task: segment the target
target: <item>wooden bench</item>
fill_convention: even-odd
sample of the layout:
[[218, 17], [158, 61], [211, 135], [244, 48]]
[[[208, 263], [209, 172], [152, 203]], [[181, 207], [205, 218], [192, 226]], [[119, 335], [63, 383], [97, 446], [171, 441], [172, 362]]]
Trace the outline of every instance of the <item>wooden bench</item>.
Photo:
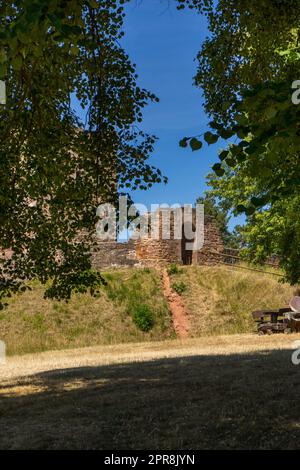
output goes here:
[[258, 334], [269, 334], [282, 332], [289, 333], [295, 329], [295, 326], [292, 321], [287, 318], [286, 319], [284, 314], [289, 312], [293, 313], [289, 307], [283, 307], [283, 308], [268, 310], [260, 310], [252, 312], [252, 318], [257, 324]]

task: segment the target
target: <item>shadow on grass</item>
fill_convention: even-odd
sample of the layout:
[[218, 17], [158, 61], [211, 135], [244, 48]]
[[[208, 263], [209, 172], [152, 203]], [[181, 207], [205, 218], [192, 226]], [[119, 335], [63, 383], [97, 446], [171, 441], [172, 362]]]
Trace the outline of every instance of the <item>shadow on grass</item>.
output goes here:
[[0, 386], [0, 448], [54, 449], [58, 448], [77, 449], [279, 449], [300, 449], [300, 408], [299, 403], [300, 367], [291, 365], [291, 350], [284, 350], [224, 356], [199, 356], [106, 366], [77, 368], [41, 373], [14, 383], [6, 382]]

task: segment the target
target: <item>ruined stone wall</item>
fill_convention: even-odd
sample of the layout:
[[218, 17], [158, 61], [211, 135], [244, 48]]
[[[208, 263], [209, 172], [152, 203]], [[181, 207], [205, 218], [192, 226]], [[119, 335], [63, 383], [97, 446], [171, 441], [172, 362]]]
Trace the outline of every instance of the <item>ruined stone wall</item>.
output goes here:
[[[170, 217], [170, 225], [166, 210], [161, 210], [157, 216], [151, 219], [148, 235], [138, 240], [131, 240], [126, 243], [120, 243], [113, 241], [102, 241], [97, 243], [97, 247], [93, 250], [92, 257], [92, 264], [96, 269], [100, 269], [110, 266], [136, 266], [159, 267], [173, 263], [180, 264], [185, 264], [186, 260], [190, 258], [191, 264], [218, 264], [223, 260], [219, 253], [223, 253], [224, 247], [217, 225], [213, 218], [209, 217], [205, 217], [204, 231], [204, 245], [201, 250], [190, 252], [190, 257], [186, 255], [184, 248], [186, 240], [176, 239], [177, 234], [174, 231], [174, 214], [171, 210]], [[163, 239], [163, 233], [168, 234], [168, 225], [170, 228], [170, 239]], [[195, 211], [193, 216], [195, 224]], [[154, 238], [149, 236], [155, 234]]]
[[[189, 256], [185, 257], [185, 251], [183, 247], [188, 240], [180, 240], [174, 239], [174, 215], [171, 214], [170, 221], [171, 219], [170, 240], [143, 239], [137, 242], [136, 249], [137, 258], [145, 265], [149, 266], [158, 265], [158, 266], [172, 263], [181, 264], [185, 264], [185, 258], [189, 260]], [[191, 259], [191, 264], [207, 265], [218, 264], [223, 260], [221, 254], [225, 248], [217, 225], [215, 221], [212, 217], [206, 216], [204, 223], [204, 245], [202, 249], [197, 251], [193, 251], [190, 255]], [[160, 228], [160, 235], [166, 219], [161, 216], [159, 220]], [[196, 225], [196, 214], [194, 210], [193, 215], [193, 224]]]
[[221, 237], [219, 229], [215, 221], [212, 217], [205, 217], [204, 234], [204, 245], [202, 249], [194, 253], [193, 263], [200, 265], [212, 265], [221, 263], [223, 261], [223, 257], [219, 255], [224, 252], [224, 244]]
[[112, 266], [118, 267], [127, 266], [137, 266], [140, 264], [136, 257], [135, 242], [131, 240], [126, 243], [119, 243], [115, 241], [99, 241], [93, 249], [91, 254], [92, 266], [96, 269], [101, 269]]
[[[136, 254], [138, 259], [146, 266], [160, 266], [173, 263], [181, 264], [181, 240], [174, 239], [174, 212], [167, 209], [162, 209], [155, 213], [151, 214], [151, 218], [149, 222], [149, 227], [148, 236], [144, 237], [137, 241], [136, 246]], [[163, 239], [168, 237], [170, 239]]]
[[151, 267], [167, 265], [172, 263], [181, 264], [182, 261], [181, 256], [181, 242], [177, 240], [144, 240], [136, 244], [136, 255], [138, 260], [145, 266]]

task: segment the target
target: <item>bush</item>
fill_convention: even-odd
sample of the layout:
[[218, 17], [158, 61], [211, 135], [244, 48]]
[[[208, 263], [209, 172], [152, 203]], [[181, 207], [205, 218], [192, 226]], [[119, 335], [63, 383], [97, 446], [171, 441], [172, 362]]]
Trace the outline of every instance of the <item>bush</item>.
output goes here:
[[173, 283], [171, 287], [172, 287], [172, 288], [176, 293], [180, 295], [185, 291], [186, 291], [187, 287], [185, 283], [183, 282], [179, 282], [181, 283]]
[[151, 309], [148, 305], [144, 304], [141, 304], [134, 307], [132, 314], [133, 321], [140, 330], [146, 332], [150, 331], [153, 328], [154, 324], [154, 320], [153, 313]]
[[169, 275], [173, 275], [181, 273], [181, 271], [176, 264], [172, 263], [174, 264], [170, 264], [170, 265], [167, 270], [167, 271]]

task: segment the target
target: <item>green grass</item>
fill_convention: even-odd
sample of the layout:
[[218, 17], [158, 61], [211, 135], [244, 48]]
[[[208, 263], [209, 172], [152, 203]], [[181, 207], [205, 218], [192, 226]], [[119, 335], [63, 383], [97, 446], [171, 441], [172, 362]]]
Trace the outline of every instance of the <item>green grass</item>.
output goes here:
[[[100, 296], [96, 298], [92, 297], [88, 294], [74, 294], [72, 298], [68, 303], [48, 300], [43, 299], [44, 288], [37, 282], [31, 283], [32, 290], [8, 299], [8, 307], [0, 313], [0, 339], [5, 341], [9, 355], [37, 352], [54, 349], [74, 348], [102, 344], [114, 344], [118, 343], [160, 340], [175, 337], [167, 304], [163, 296], [160, 276], [156, 271], [147, 269], [132, 270], [112, 271], [103, 275], [107, 281], [107, 286], [102, 286], [100, 290]], [[134, 319], [134, 314], [137, 306], [143, 303], [151, 314], [151, 321], [141, 329]]]
[[[149, 341], [159, 341], [175, 337], [168, 306], [163, 294], [161, 276], [157, 271], [150, 269], [126, 269], [118, 271], [114, 270], [102, 274], [108, 283], [101, 287], [99, 296], [95, 298], [87, 294], [75, 294], [69, 303], [47, 300], [43, 299], [44, 288], [37, 282], [31, 283], [32, 290], [8, 299], [9, 306], [0, 313], [0, 339], [6, 342], [8, 355], [21, 354], [56, 349], [77, 348], [87, 346]], [[190, 322], [190, 337], [221, 334], [248, 333], [256, 330], [251, 315], [252, 310], [278, 308], [287, 305], [293, 293], [293, 289], [287, 285], [279, 283], [277, 277], [271, 275], [222, 266], [210, 267], [181, 267], [177, 269], [173, 266], [171, 270], [171, 284], [173, 288], [177, 286], [189, 316]]]
[[[264, 338], [256, 337], [228, 337], [204, 338], [188, 341], [189, 349], [181, 341], [169, 346], [175, 357], [165, 358], [165, 343], [154, 344], [153, 348], [139, 345], [127, 345], [122, 352], [118, 346], [106, 353], [102, 347], [90, 357], [85, 350], [81, 366], [63, 365], [64, 357], [62, 353], [51, 353], [43, 358], [40, 371], [25, 377], [20, 376], [1, 379], [0, 392], [0, 449], [105, 449], [170, 449], [232, 449], [290, 449], [300, 449], [300, 421], [297, 405], [299, 394], [299, 369], [291, 363], [290, 339], [282, 335]], [[29, 360], [17, 358], [16, 364], [23, 375]], [[129, 348], [135, 359], [122, 358]], [[105, 354], [110, 363], [105, 365], [101, 354]], [[242, 352], [242, 344], [246, 344], [246, 349]], [[262, 341], [269, 343], [263, 347]], [[221, 347], [217, 353], [216, 346]]]
[[178, 294], [180, 295], [187, 290], [187, 287], [185, 283], [183, 282], [173, 282], [171, 286], [174, 291]]
[[142, 304], [136, 305], [135, 305], [133, 310], [132, 317], [134, 322], [141, 331], [146, 331], [144, 332], [150, 331], [153, 327], [155, 322], [154, 317], [153, 310], [146, 304], [140, 303]]
[[191, 321], [191, 335], [195, 337], [205, 335], [247, 333], [255, 331], [255, 325], [251, 316], [251, 311], [263, 309], [279, 308], [287, 305], [293, 294], [293, 289], [289, 285], [278, 282], [278, 277], [268, 274], [223, 266], [210, 267], [204, 266], [196, 266], [192, 267], [185, 267], [179, 272], [170, 276], [174, 284], [184, 283], [187, 287], [182, 294], [182, 296]]

